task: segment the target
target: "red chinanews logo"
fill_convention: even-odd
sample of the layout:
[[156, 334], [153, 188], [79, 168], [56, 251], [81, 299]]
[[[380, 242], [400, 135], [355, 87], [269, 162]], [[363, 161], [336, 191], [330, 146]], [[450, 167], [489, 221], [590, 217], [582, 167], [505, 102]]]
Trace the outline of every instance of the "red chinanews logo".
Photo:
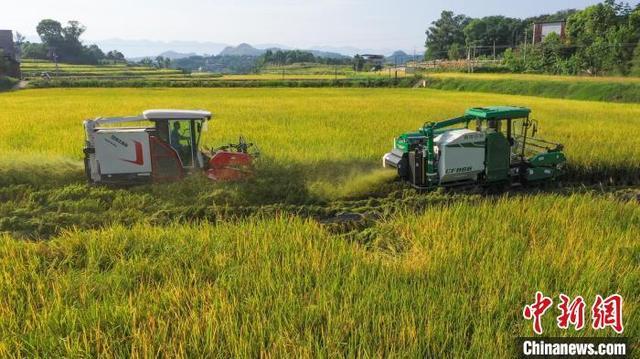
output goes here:
[[138, 141], [132, 141], [134, 142], [135, 150], [135, 160], [131, 160], [123, 159], [121, 157], [121, 160], [137, 165], [142, 166], [144, 163], [143, 152], [143, 148], [142, 144]]
[[[624, 329], [623, 327], [622, 314], [623, 298], [618, 294], [614, 294], [604, 299], [601, 295], [596, 295], [594, 304], [591, 308], [592, 320], [592, 329], [599, 330], [609, 327], [619, 334], [623, 333]], [[557, 326], [562, 329], [568, 329], [572, 324], [577, 332], [585, 327], [585, 310], [586, 304], [582, 296], [577, 296], [573, 300], [565, 294], [559, 294], [560, 302], [557, 307], [560, 311], [560, 315], [556, 317]], [[552, 307], [553, 303], [552, 298], [544, 296], [543, 292], [537, 291], [534, 303], [529, 304], [524, 307], [523, 314], [524, 318], [533, 321], [533, 329], [535, 333], [539, 335], [543, 333], [542, 322], [542, 316]]]

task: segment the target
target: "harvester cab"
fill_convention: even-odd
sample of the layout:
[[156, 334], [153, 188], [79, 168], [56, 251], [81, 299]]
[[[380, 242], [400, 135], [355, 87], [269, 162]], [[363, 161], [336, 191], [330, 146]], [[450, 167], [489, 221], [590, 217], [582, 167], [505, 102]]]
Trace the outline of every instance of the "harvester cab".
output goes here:
[[538, 130], [537, 122], [530, 119], [530, 109], [521, 107], [497, 106], [473, 108], [467, 110], [463, 116], [438, 122], [427, 122], [417, 131], [403, 134], [394, 140], [394, 149], [383, 156], [383, 166], [397, 169], [400, 178], [411, 183], [414, 187], [427, 189], [436, 187], [468, 184], [491, 185], [499, 186], [553, 181], [561, 175], [566, 161], [562, 145], [546, 141], [535, 137]]
[[[257, 150], [250, 153], [252, 146], [241, 137], [241, 143], [223, 146], [215, 150], [203, 151], [199, 149], [202, 134], [207, 128], [207, 123], [212, 117], [211, 112], [198, 110], [146, 110], [141, 116], [105, 118], [98, 118], [84, 121], [86, 140], [84, 151], [85, 157], [85, 172], [89, 183], [95, 183], [126, 185], [179, 180], [191, 173], [204, 171], [211, 180], [238, 180], [251, 176], [253, 160], [258, 156]], [[109, 125], [129, 123], [135, 122], [151, 122], [153, 126], [139, 127], [114, 127]]]

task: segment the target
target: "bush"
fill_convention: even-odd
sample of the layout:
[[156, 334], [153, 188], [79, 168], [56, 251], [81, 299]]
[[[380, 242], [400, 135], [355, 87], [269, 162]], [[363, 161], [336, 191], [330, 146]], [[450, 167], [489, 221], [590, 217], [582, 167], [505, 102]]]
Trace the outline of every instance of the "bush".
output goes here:
[[4, 76], [0, 76], [0, 91], [12, 89], [18, 82], [19, 81], [13, 78]]
[[563, 81], [507, 79], [482, 79], [460, 77], [428, 77], [427, 87], [444, 90], [469, 91], [519, 95], [584, 100], [633, 103], [640, 102], [640, 83], [632, 82], [627, 83], [621, 82]]

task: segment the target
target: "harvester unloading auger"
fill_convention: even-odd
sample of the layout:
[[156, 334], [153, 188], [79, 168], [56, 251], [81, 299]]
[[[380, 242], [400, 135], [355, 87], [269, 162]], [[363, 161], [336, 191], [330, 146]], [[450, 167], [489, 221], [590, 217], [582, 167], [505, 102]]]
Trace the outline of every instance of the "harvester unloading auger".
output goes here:
[[[393, 151], [383, 156], [383, 166], [396, 168], [401, 179], [407, 181], [417, 188], [426, 189], [438, 187], [471, 184], [486, 186], [506, 187], [515, 184], [540, 183], [555, 181], [562, 174], [566, 160], [562, 145], [536, 138], [537, 122], [529, 119], [530, 109], [522, 107], [499, 106], [468, 109], [463, 116], [438, 122], [428, 122], [416, 132], [405, 133], [395, 139]], [[476, 126], [469, 128], [472, 123]]]
[[[198, 110], [146, 110], [141, 116], [102, 118], [98, 118], [84, 121], [86, 140], [84, 151], [85, 157], [85, 173], [90, 183], [99, 184], [128, 185], [155, 182], [175, 181], [183, 178], [190, 173], [204, 171], [210, 180], [221, 181], [230, 181], [243, 179], [252, 176], [254, 159], [259, 155], [257, 148], [240, 137], [240, 142], [205, 151], [199, 149], [201, 136], [212, 116], [210, 112]], [[146, 121], [154, 123], [149, 127], [103, 127], [107, 125]]]

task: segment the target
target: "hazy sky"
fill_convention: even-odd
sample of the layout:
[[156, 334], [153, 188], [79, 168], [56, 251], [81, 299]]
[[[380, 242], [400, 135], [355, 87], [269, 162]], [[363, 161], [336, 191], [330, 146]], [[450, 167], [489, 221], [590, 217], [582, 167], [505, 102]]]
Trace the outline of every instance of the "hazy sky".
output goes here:
[[83, 38], [88, 42], [113, 38], [160, 40], [164, 41], [179, 40], [207, 41], [234, 44], [245, 42], [256, 44], [265, 43], [276, 43], [303, 48], [325, 45], [344, 46], [348, 45], [363, 48], [400, 48], [410, 50], [415, 47], [421, 52], [426, 27], [437, 18], [442, 10], [446, 9], [476, 17], [499, 14], [516, 17], [524, 17], [569, 8], [580, 8], [599, 2], [592, 0], [534, 0], [524, 1], [502, 0], [461, 1], [449, 0], [411, 0], [401, 1], [379, 0], [234, 0], [158, 0], [150, 1], [116, 0], [97, 1], [83, 0], [25, 0], [10, 2], [0, 14], [0, 27], [16, 30], [27, 35], [36, 35], [35, 27], [40, 19], [51, 18], [64, 22], [76, 19], [88, 27]]

